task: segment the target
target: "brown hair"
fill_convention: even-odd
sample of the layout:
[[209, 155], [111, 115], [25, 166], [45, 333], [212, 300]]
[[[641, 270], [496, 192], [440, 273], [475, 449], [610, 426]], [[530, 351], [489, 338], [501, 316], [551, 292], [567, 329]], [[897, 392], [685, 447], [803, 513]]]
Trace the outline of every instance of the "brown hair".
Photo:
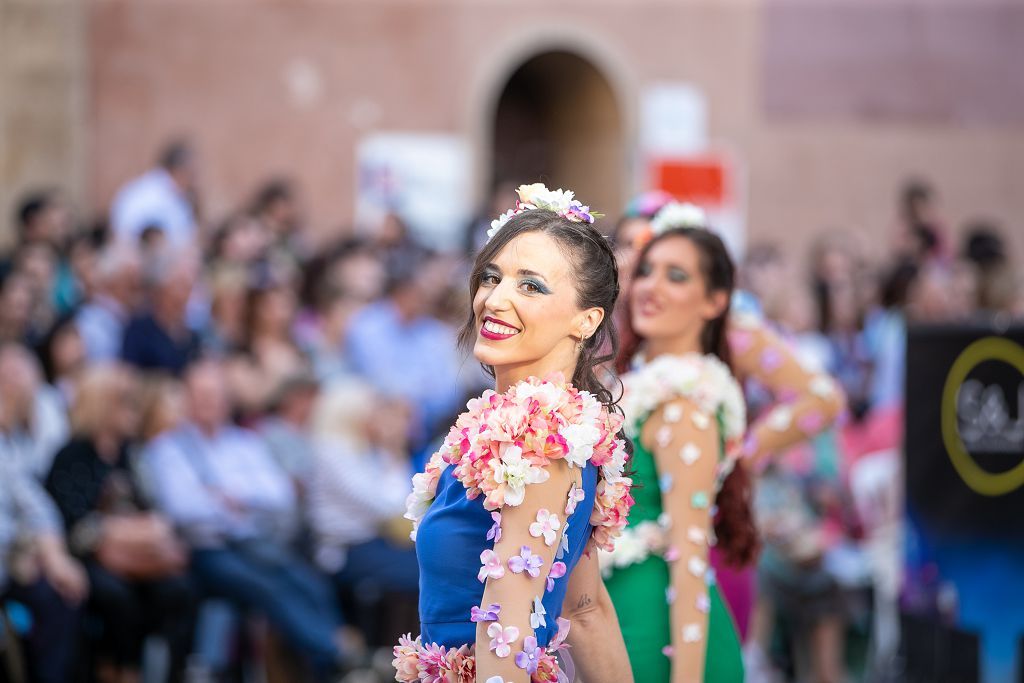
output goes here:
[[[759, 539], [751, 508], [752, 487], [749, 472], [740, 460], [724, 481], [716, 496], [717, 513], [714, 518], [714, 528], [719, 547], [728, 564], [737, 567], [747, 566], [756, 556], [759, 548]], [[633, 275], [634, 281], [652, 246], [671, 237], [688, 239], [698, 249], [701, 275], [708, 291], [723, 291], [731, 295], [735, 285], [735, 267], [722, 240], [715, 233], [702, 228], [674, 228], [658, 235], [645, 245], [638, 256]], [[703, 354], [712, 354], [731, 367], [731, 356], [727, 339], [727, 326], [730, 306], [728, 302], [718, 317], [706, 323], [701, 335], [701, 346]], [[624, 329], [625, 341], [617, 359], [616, 367], [623, 373], [644, 341], [633, 329], [627, 299]]]
[[[614, 306], [619, 293], [617, 264], [612, 250], [606, 237], [590, 224], [571, 221], [551, 211], [535, 209], [523, 212], [510, 219], [480, 251], [475, 258], [469, 285], [470, 302], [475, 298], [487, 265], [493, 261], [503, 248], [517, 237], [530, 232], [542, 232], [555, 240], [572, 266], [577, 296], [577, 306], [581, 309], [602, 308], [604, 312], [603, 320], [594, 333], [583, 342], [572, 380], [577, 388], [594, 394], [602, 403], [612, 406], [616, 403], [611, 393], [598, 379], [597, 370], [599, 366], [616, 358], [618, 343], [613, 321]], [[471, 308], [459, 335], [460, 345], [467, 349], [476, 334], [475, 315]], [[493, 368], [484, 367], [493, 377]]]

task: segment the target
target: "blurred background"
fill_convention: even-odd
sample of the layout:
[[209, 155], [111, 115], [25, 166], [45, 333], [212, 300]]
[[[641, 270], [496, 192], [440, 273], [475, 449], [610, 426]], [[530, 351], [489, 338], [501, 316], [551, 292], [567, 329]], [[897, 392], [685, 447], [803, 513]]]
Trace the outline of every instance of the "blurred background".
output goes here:
[[416, 631], [416, 565], [401, 518], [408, 483], [468, 397], [487, 387], [487, 378], [453, 342], [465, 315], [467, 261], [522, 182], [573, 188], [620, 247], [671, 197], [702, 205], [739, 263], [746, 305], [790, 338], [807, 362], [825, 367], [845, 388], [850, 409], [836, 429], [780, 458], [763, 478], [758, 503], [769, 546], [760, 624], [747, 640], [750, 681], [1024, 681], [1024, 608], [1015, 585], [1024, 574], [1024, 279], [1024, 5], [1014, 0], [625, 0], [525, 2], [444, 0], [0, 0], [0, 513], [1, 681], [285, 681], [389, 678], [390, 646], [399, 632]]

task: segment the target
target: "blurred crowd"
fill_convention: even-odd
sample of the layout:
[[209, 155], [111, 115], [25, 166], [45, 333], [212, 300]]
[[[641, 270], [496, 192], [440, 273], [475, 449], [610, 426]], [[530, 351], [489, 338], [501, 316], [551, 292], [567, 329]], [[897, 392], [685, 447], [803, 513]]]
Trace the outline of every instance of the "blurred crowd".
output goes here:
[[[334, 680], [354, 669], [374, 665], [373, 650], [384, 647], [384, 678], [396, 634], [416, 630], [416, 563], [402, 515], [409, 481], [470, 395], [480, 393], [488, 378], [457, 349], [455, 332], [466, 312], [466, 254], [438, 253], [411, 237], [399, 215], [327, 242], [309, 235], [299, 188], [285, 178], [268, 179], [227, 216], [203, 216], [196, 151], [179, 141], [164, 149], [152, 169], [122, 185], [105, 216], [85, 224], [58, 188], [26, 194], [13, 217], [16, 243], [0, 260], [0, 640], [5, 655], [0, 681], [245, 680], [255, 666], [282, 680]], [[858, 458], [899, 446], [907, 324], [1024, 313], [1021, 282], [998, 226], [981, 220], [956, 232], [941, 220], [932, 187], [913, 181], [902, 191], [891, 234], [897, 236], [884, 263], [865, 260], [855, 233], [837, 226], [813, 246], [796, 292], [789, 284], [805, 258], [787, 245], [753, 244], [741, 264], [743, 291], [736, 306], [763, 316], [787, 335], [809, 362], [818, 363], [842, 381], [851, 407], [843, 425], [777, 462], [763, 477], [758, 511], [769, 543], [761, 565], [763, 596], [752, 635], [773, 671], [791, 670], [783, 635], [803, 633], [825, 650], [854, 624], [842, 588], [859, 582], [857, 552], [867, 535], [851, 495], [850, 470]], [[654, 215], [659, 199], [650, 194], [630, 204], [613, 233], [627, 267], [632, 231]], [[513, 194], [504, 186], [467, 231], [467, 253]], [[747, 387], [752, 408], [758, 405], [758, 387]]]

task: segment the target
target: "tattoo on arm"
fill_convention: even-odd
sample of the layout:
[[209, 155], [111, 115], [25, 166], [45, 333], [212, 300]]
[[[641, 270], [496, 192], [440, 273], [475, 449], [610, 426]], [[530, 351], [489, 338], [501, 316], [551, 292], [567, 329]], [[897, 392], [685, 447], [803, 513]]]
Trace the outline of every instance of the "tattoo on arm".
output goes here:
[[592, 601], [589, 594], [584, 593], [579, 599], [577, 605], [577, 609], [581, 609], [586, 606], [590, 605]]

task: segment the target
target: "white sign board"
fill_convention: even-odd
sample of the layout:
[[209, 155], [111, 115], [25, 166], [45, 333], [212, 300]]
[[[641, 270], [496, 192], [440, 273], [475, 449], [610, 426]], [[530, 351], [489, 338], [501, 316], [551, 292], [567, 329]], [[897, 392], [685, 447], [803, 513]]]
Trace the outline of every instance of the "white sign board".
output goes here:
[[707, 125], [708, 111], [707, 98], [698, 88], [686, 83], [661, 83], [645, 88], [641, 94], [640, 103], [640, 139], [643, 152], [659, 156], [689, 155], [703, 152], [707, 147]]
[[356, 149], [357, 177], [356, 225], [359, 231], [371, 232], [378, 227], [386, 214], [392, 212], [401, 217], [417, 240], [424, 246], [441, 251], [451, 251], [461, 248], [464, 231], [472, 214], [469, 147], [461, 136], [446, 134], [396, 133], [375, 133], [362, 138]]

